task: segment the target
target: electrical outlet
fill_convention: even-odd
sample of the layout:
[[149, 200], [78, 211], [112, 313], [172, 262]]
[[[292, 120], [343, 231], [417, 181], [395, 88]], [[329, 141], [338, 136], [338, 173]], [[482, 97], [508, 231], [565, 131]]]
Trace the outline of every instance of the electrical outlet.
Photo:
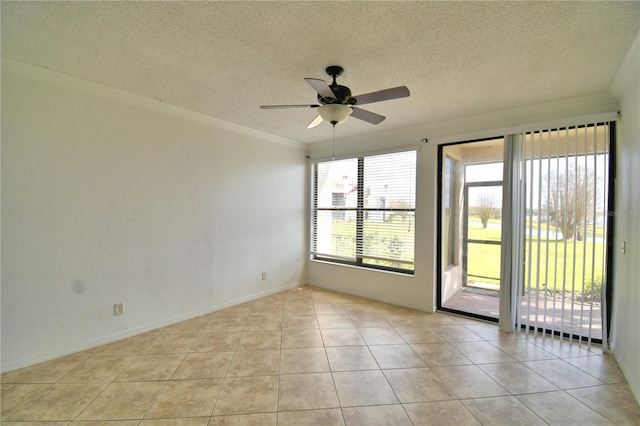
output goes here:
[[124, 315], [124, 303], [122, 302], [120, 302], [113, 305], [114, 311], [114, 316]]
[[267, 274], [266, 272], [262, 272], [262, 280], [266, 280], [267, 278]]

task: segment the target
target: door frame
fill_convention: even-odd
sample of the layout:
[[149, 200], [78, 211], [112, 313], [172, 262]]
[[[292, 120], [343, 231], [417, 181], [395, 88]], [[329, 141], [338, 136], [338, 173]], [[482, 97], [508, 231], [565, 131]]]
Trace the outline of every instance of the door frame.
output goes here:
[[[496, 318], [469, 312], [444, 307], [442, 304], [442, 260], [443, 252], [442, 241], [443, 235], [442, 224], [443, 214], [442, 210], [443, 206], [443, 195], [442, 190], [443, 186], [444, 152], [444, 148], [452, 146], [470, 144], [476, 142], [480, 142], [496, 140], [506, 140], [504, 135], [490, 137], [440, 144], [437, 147], [437, 196], [436, 203], [437, 207], [436, 216], [436, 261], [435, 263], [437, 271], [436, 276], [436, 310], [482, 320], [489, 322], [498, 323], [498, 319]], [[499, 185], [503, 185], [502, 180]]]
[[[485, 240], [469, 240], [468, 236], [469, 218], [469, 187], [494, 187], [498, 186], [502, 189], [503, 183], [502, 179], [501, 181], [493, 181], [473, 182], [465, 183], [463, 191], [463, 220], [464, 222], [462, 240], [462, 287], [468, 287], [468, 264], [467, 247], [469, 242], [479, 244], [502, 245], [501, 241]], [[497, 279], [501, 283], [501, 277], [483, 277], [486, 278]]]

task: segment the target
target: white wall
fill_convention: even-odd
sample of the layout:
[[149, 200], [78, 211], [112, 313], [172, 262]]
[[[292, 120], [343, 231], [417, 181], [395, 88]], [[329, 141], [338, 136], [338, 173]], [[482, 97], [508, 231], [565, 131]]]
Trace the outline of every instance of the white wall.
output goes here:
[[[621, 119], [618, 124], [615, 222], [613, 310], [611, 345], [614, 354], [637, 400], [640, 400], [640, 264], [640, 195], [638, 187], [640, 179], [640, 37], [639, 33], [614, 83], [613, 92], [620, 97]], [[626, 255], [621, 253], [622, 241], [626, 241]]]
[[[426, 309], [432, 302], [432, 279], [429, 275], [433, 269], [432, 264], [435, 254], [434, 248], [435, 229], [426, 227], [416, 219], [415, 276], [401, 274], [314, 261], [308, 262], [308, 283], [315, 285], [420, 309]], [[424, 172], [437, 166], [435, 155], [428, 155], [424, 153], [433, 150], [433, 146], [421, 146], [417, 156], [416, 213], [422, 212], [422, 217], [431, 217], [435, 221], [435, 198], [431, 201], [422, 194], [429, 193], [428, 189], [435, 186], [435, 176]], [[311, 158], [321, 158], [327, 156], [331, 147], [325, 144], [315, 144], [310, 146]], [[390, 147], [384, 144], [359, 145], [356, 141], [355, 150], [372, 150]], [[346, 141], [336, 141], [336, 155], [347, 153]], [[412, 148], [417, 147], [415, 139]], [[339, 126], [335, 132], [339, 134]]]
[[[233, 131], [233, 126], [214, 126], [202, 117], [143, 99], [41, 70], [15, 64], [2, 70], [2, 270], [1, 309], [2, 371], [6, 371], [110, 341], [293, 286], [305, 283], [306, 228], [305, 199], [307, 168], [303, 146], [246, 131]], [[113, 303], [125, 302], [125, 315], [113, 317]], [[260, 279], [263, 271], [268, 273], [266, 282]]]

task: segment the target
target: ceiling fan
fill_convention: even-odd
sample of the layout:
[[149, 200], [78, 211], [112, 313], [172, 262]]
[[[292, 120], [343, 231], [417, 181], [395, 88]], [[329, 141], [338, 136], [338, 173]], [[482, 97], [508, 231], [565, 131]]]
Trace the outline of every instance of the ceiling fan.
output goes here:
[[309, 108], [317, 108], [318, 116], [308, 125], [307, 129], [313, 128], [325, 121], [334, 126], [345, 121], [349, 115], [372, 124], [378, 124], [384, 120], [384, 116], [359, 108], [359, 105], [367, 104], [410, 96], [410, 92], [406, 86], [401, 86], [351, 97], [351, 91], [348, 87], [337, 84], [336, 79], [345, 70], [339, 66], [334, 65], [326, 68], [326, 73], [333, 78], [333, 82], [329, 85], [324, 80], [312, 78], [305, 78], [305, 80], [317, 93], [318, 104], [292, 105], [264, 105], [259, 108], [266, 109]]

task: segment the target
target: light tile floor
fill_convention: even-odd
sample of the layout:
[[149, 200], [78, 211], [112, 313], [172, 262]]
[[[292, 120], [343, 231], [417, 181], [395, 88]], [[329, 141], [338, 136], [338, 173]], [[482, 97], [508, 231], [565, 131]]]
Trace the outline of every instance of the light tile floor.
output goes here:
[[495, 325], [444, 314], [431, 314], [313, 287], [304, 286], [70, 356], [1, 375], [2, 424], [93, 425], [368, 425], [491, 425], [640, 424], [640, 409], [614, 359], [596, 346], [588, 346], [539, 335], [500, 333]]

